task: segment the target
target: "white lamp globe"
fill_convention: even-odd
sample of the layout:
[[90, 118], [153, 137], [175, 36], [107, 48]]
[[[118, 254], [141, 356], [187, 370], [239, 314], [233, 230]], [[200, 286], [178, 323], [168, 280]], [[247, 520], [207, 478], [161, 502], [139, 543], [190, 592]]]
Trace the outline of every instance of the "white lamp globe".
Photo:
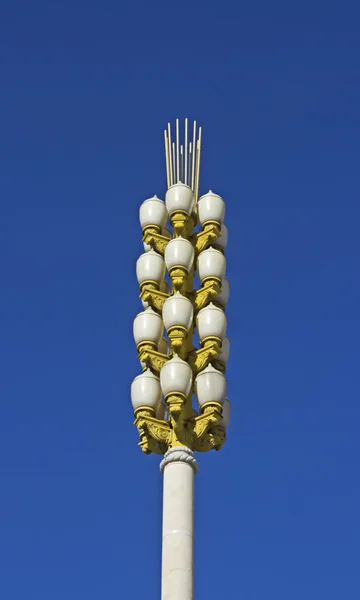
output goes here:
[[226, 379], [222, 373], [209, 364], [207, 367], [198, 374], [195, 380], [195, 391], [200, 408], [205, 404], [213, 402], [223, 405], [226, 398]]
[[144, 309], [144, 310], [150, 307], [150, 306], [149, 302], [145, 301], [142, 298], [141, 301], [142, 305]]
[[143, 247], [145, 252], [149, 252], [152, 248], [152, 246], [144, 242], [143, 243]]
[[220, 361], [225, 364], [226, 364], [229, 358], [230, 350], [230, 342], [229, 338], [226, 336], [222, 339], [222, 343], [221, 352], [217, 357], [216, 360]]
[[193, 306], [189, 299], [184, 296], [179, 292], [176, 292], [174, 295], [169, 297], [163, 304], [162, 314], [165, 326], [168, 332], [170, 328], [177, 326], [185, 328], [187, 332], [191, 325], [193, 318]]
[[215, 242], [214, 240], [214, 245], [215, 245], [223, 250], [225, 250], [226, 247], [228, 242], [228, 230], [225, 224], [222, 224], [221, 229], [221, 233], [219, 237]]
[[209, 304], [209, 305], [199, 311], [196, 320], [196, 325], [201, 343], [207, 338], [217, 338], [221, 340], [225, 337], [227, 322], [226, 317], [223, 311], [212, 303]]
[[174, 267], [181, 266], [190, 271], [194, 258], [194, 249], [191, 243], [187, 240], [180, 236], [171, 240], [170, 240], [165, 249], [165, 261], [167, 269], [169, 270]]
[[189, 215], [191, 214], [194, 206], [194, 197], [193, 192], [190, 187], [180, 182], [170, 187], [166, 193], [165, 201], [166, 207], [170, 217], [174, 211], [183, 211]]
[[226, 270], [226, 260], [222, 252], [210, 246], [209, 248], [200, 253], [198, 257], [197, 263], [197, 267], [200, 280], [202, 282], [208, 278], [216, 278], [222, 281], [224, 277]]
[[188, 363], [184, 361], [176, 355], [176, 356], [169, 361], [165, 363], [160, 372], [160, 385], [165, 398], [170, 394], [180, 394], [187, 397], [190, 392], [192, 383], [192, 370]]
[[142, 407], [150, 408], [156, 412], [161, 401], [161, 390], [159, 378], [154, 375], [148, 368], [147, 370], [137, 377], [136, 376], [131, 385], [131, 400], [134, 411]]
[[221, 286], [221, 292], [214, 298], [214, 302], [218, 303], [222, 306], [225, 307], [227, 303], [229, 298], [230, 290], [229, 282], [225, 277], [222, 281]]
[[146, 226], [154, 226], [162, 230], [165, 225], [168, 216], [165, 203], [155, 195], [155, 196], [146, 200], [141, 204], [139, 212], [140, 223], [143, 230]]
[[164, 261], [161, 255], [157, 253], [153, 250], [151, 250], [142, 254], [137, 261], [136, 266], [136, 274], [139, 285], [140, 285], [146, 281], [155, 281], [160, 285], [164, 277], [166, 268]]
[[201, 197], [198, 202], [198, 214], [201, 225], [203, 225], [207, 222], [211, 221], [215, 221], [221, 225], [224, 219], [225, 213], [225, 203], [221, 197], [210, 190], [209, 192]]
[[222, 419], [218, 424], [218, 426], [226, 430], [229, 424], [231, 412], [231, 404], [227, 398], [226, 398], [224, 403], [223, 406]]
[[163, 321], [159, 314], [158, 314], [149, 307], [144, 311], [139, 313], [135, 318], [133, 324], [133, 334], [135, 342], [138, 345], [143, 342], [150, 342], [158, 346], [163, 333]]

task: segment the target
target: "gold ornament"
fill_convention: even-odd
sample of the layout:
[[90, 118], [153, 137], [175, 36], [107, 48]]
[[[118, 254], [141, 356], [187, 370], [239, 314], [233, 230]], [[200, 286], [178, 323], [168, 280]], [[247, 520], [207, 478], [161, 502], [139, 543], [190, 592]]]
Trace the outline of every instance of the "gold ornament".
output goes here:
[[166, 246], [170, 240], [168, 237], [162, 235], [157, 231], [156, 231], [155, 227], [150, 226], [145, 228], [143, 232], [143, 242], [149, 245], [156, 251], [163, 256], [164, 256]]
[[185, 327], [179, 326], [174, 326], [168, 329], [168, 335], [170, 342], [171, 350], [175, 353], [179, 355], [182, 359], [186, 358], [186, 350], [184, 342], [185, 342], [187, 335], [187, 331]]
[[175, 237], [180, 237], [178, 236], [186, 237], [186, 233], [187, 223], [189, 219], [189, 215], [184, 211], [180, 210], [172, 213], [170, 217], [170, 222], [173, 228]]
[[161, 353], [151, 348], [142, 348], [138, 355], [140, 362], [146, 363], [146, 367], [150, 366], [152, 370], [158, 374], [166, 362], [170, 360], [171, 356], [166, 354]]
[[197, 254], [204, 250], [216, 240], [220, 236], [221, 232], [221, 227], [219, 223], [214, 221], [204, 224], [202, 231], [194, 235], [191, 240]]
[[170, 269], [169, 272], [173, 288], [177, 291], [183, 291], [185, 286], [188, 273], [185, 267], [184, 267], [180, 265], [179, 266], [175, 266]]
[[221, 291], [221, 284], [220, 280], [214, 277], [215, 278], [207, 278], [203, 283], [201, 288], [190, 293], [190, 299], [196, 311], [198, 311], [203, 308], [213, 300]]
[[191, 367], [195, 374], [196, 374], [203, 369], [218, 356], [221, 352], [220, 340], [208, 340], [205, 346], [198, 350], [194, 350], [190, 353], [188, 357], [188, 361]]
[[140, 297], [143, 301], [148, 303], [152, 308], [160, 312], [162, 311], [163, 304], [170, 295], [160, 291], [154, 289], [148, 285], [144, 285], [141, 289]]

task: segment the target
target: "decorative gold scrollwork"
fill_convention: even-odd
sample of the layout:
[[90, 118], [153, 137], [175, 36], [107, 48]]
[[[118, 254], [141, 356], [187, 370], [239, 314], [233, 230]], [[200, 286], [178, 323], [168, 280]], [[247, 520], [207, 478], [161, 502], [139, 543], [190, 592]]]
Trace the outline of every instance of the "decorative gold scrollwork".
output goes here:
[[208, 431], [206, 436], [200, 438], [196, 438], [193, 444], [192, 449], [199, 452], [207, 452], [213, 449], [220, 450], [226, 440], [226, 434], [225, 430], [220, 427], [215, 427], [209, 431]]
[[196, 290], [190, 294], [190, 299], [192, 302], [196, 311], [197, 311], [204, 307], [212, 301], [216, 296], [220, 294], [221, 290], [221, 283], [214, 279], [208, 279], [204, 284], [199, 290]]
[[152, 452], [161, 455], [165, 453], [169, 445], [170, 439], [170, 426], [166, 421], [162, 421], [148, 415], [145, 415], [141, 412], [137, 415], [134, 423], [138, 429], [140, 437], [140, 441], [139, 445], [144, 452], [148, 454]]
[[197, 254], [206, 249], [213, 242], [219, 237], [221, 232], [219, 223], [209, 223], [205, 224], [204, 229], [200, 232], [194, 235], [192, 239], [192, 242], [194, 246], [195, 250]]
[[143, 238], [143, 242], [149, 245], [156, 251], [163, 256], [164, 255], [166, 246], [170, 240], [169, 238], [158, 233], [152, 230], [148, 230], [144, 232]]
[[184, 211], [176, 211], [170, 215], [170, 221], [173, 228], [175, 237], [181, 236], [186, 237], [186, 231], [187, 225], [189, 218], [188, 214]]
[[190, 365], [194, 372], [197, 373], [203, 369], [214, 359], [221, 353], [221, 349], [220, 345], [217, 341], [213, 341], [208, 343], [205, 347], [195, 350], [189, 354], [188, 359]]
[[169, 273], [171, 280], [173, 288], [177, 291], [181, 291], [183, 289], [186, 282], [187, 276], [188, 274], [185, 268], [181, 266], [177, 266], [170, 269]]
[[138, 357], [141, 362], [145, 363], [152, 368], [155, 372], [159, 373], [164, 364], [172, 357], [170, 355], [164, 354], [152, 349], [147, 348], [141, 351], [140, 350]]
[[156, 309], [156, 310], [161, 312], [163, 305], [167, 298], [169, 298], [169, 294], [156, 290], [152, 289], [148, 286], [144, 286], [141, 291], [140, 297], [144, 302], [148, 302], [152, 308]]

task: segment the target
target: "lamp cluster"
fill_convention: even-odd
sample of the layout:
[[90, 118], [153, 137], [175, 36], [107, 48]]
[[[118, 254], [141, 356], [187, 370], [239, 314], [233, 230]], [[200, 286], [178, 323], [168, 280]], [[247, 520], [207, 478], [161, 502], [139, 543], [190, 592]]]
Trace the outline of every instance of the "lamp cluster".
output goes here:
[[[146, 453], [164, 454], [171, 446], [185, 446], [197, 451], [219, 450], [224, 442], [230, 415], [230, 404], [227, 398], [225, 373], [230, 347], [226, 333], [227, 323], [225, 308], [229, 295], [229, 284], [225, 277], [226, 263], [224, 252], [227, 242], [227, 229], [224, 224], [225, 204], [220, 196], [210, 191], [197, 201], [191, 187], [179, 181], [167, 189], [165, 202], [155, 196], [144, 201], [140, 208], [140, 220], [143, 236], [144, 252], [137, 261], [136, 272], [143, 309], [134, 319], [133, 332], [143, 372], [134, 379], [131, 386], [131, 397], [142, 450]], [[201, 286], [194, 291], [195, 272]], [[198, 337], [199, 348], [194, 347], [194, 333]], [[193, 394], [196, 399], [193, 406]]]

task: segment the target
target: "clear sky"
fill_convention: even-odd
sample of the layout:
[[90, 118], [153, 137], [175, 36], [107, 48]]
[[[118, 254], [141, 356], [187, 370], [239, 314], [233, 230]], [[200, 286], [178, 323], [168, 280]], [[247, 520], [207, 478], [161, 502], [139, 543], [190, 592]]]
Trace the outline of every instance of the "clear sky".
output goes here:
[[138, 211], [141, 201], [154, 194], [164, 198], [163, 127], [177, 117], [196, 118], [203, 127], [201, 193], [213, 189], [226, 199], [229, 231], [228, 274], [232, 287], [228, 318], [232, 348], [228, 375], [233, 414], [225, 449], [199, 457], [200, 469], [196, 479], [196, 600], [358, 600], [360, 595], [359, 550], [360, 525], [359, 442], [360, 394], [359, 374], [360, 302], [359, 263], [360, 6], [358, 2], [287, 1], [215, 2], [32, 1], [3, 2], [0, 17], [1, 77], [1, 181], [1, 243], [0, 595], [3, 600], [116, 600], [160, 597], [161, 480], [158, 458], [140, 453], [129, 396], [130, 381], [140, 372], [132, 335], [132, 319], [140, 309], [134, 263], [142, 250]]

